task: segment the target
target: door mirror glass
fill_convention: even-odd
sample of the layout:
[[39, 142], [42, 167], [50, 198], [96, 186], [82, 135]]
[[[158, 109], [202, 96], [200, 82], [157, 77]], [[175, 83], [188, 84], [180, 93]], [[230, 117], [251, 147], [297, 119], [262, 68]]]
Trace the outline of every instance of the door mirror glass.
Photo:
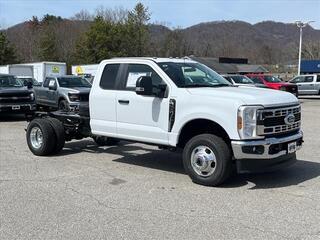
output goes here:
[[152, 78], [149, 76], [143, 76], [139, 78], [136, 83], [136, 94], [141, 95], [147, 96], [151, 96], [153, 95], [153, 91]]

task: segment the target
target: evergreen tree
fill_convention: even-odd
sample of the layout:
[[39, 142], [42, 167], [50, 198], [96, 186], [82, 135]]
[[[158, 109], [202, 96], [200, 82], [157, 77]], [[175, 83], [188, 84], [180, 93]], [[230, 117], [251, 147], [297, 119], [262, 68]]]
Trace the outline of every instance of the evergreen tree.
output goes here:
[[142, 56], [147, 52], [148, 40], [149, 35], [148, 30], [147, 24], [150, 19], [150, 14], [148, 8], [143, 5], [142, 3], [138, 3], [133, 10], [129, 12], [128, 16], [127, 25], [129, 35], [128, 36], [129, 42], [127, 46], [129, 51], [128, 51], [130, 55], [135, 56]]
[[17, 61], [17, 59], [14, 47], [10, 44], [5, 34], [6, 33], [0, 32], [0, 65], [4, 65], [14, 63], [18, 62]]
[[51, 28], [48, 28], [44, 29], [39, 41], [39, 49], [38, 56], [40, 61], [59, 61], [59, 58], [56, 45], [55, 33], [53, 32]]

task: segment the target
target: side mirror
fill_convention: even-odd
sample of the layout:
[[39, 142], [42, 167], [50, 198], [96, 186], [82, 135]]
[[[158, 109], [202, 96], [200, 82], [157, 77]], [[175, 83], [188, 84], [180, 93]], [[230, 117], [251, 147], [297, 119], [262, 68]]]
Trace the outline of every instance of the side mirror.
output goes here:
[[29, 89], [33, 88], [33, 85], [31, 81], [26, 81], [28, 82], [24, 82], [24, 85]]
[[147, 96], [151, 96], [154, 95], [153, 92], [152, 78], [149, 76], [143, 76], [139, 78], [136, 83], [136, 94], [141, 95]]

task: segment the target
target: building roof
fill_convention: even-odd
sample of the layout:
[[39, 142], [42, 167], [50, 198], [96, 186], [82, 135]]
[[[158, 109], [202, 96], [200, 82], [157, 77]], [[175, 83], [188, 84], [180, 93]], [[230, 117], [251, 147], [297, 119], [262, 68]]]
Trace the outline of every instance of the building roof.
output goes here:
[[269, 71], [264, 67], [260, 65], [243, 64], [237, 64], [238, 72], [239, 73], [265, 73]]
[[242, 64], [226, 63], [220, 63], [218, 58], [208, 57], [199, 57], [191, 56], [190, 58], [194, 60], [204, 64], [221, 74], [242, 73], [263, 73], [268, 72], [268, 70], [262, 66], [260, 65]]
[[206, 57], [197, 57], [191, 56], [193, 57], [189, 57], [193, 60], [201, 63], [211, 68], [217, 72], [222, 74], [229, 73], [237, 73], [237, 69], [236, 64], [220, 63], [218, 58]]

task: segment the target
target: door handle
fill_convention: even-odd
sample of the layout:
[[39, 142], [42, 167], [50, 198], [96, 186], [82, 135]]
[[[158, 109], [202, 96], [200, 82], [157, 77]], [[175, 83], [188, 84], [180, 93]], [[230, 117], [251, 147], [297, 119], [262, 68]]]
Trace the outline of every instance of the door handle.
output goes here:
[[117, 101], [121, 104], [129, 104], [129, 100], [119, 100]]

